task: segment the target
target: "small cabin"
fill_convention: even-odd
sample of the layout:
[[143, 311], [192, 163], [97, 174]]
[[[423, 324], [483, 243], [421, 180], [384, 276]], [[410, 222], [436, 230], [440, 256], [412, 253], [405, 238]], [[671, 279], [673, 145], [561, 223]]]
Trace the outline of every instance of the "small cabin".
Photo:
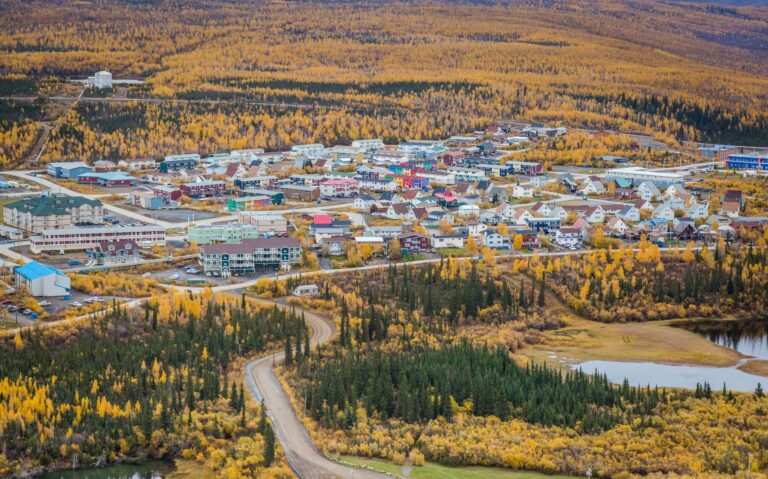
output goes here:
[[293, 292], [293, 296], [315, 296], [319, 295], [319, 287], [315, 284], [308, 284], [306, 285], [301, 285], [296, 287]]

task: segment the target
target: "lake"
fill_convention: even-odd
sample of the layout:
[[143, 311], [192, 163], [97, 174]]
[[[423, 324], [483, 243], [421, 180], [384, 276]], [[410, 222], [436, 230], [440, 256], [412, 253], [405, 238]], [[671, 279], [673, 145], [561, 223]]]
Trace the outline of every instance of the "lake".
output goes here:
[[644, 386], [648, 385], [653, 386], [695, 389], [697, 383], [702, 384], [707, 381], [714, 390], [721, 390], [724, 382], [729, 390], [747, 392], [754, 391], [759, 381], [762, 385], [768, 384], [768, 378], [746, 373], [734, 367], [714, 367], [660, 364], [649, 362], [628, 362], [595, 360], [582, 363], [573, 367], [582, 368], [585, 373], [605, 373], [610, 381], [620, 385], [626, 377], [632, 385]]
[[49, 473], [38, 476], [41, 479], [161, 479], [165, 478], [176, 469], [172, 462], [154, 461], [140, 464], [128, 464], [116, 465], [100, 468], [72, 470]]
[[[675, 365], [646, 362], [627, 362], [594, 360], [575, 365], [574, 368], [581, 368], [587, 373], [599, 372], [606, 374], [610, 381], [620, 384], [626, 377], [632, 385], [688, 388], [693, 389], [699, 384], [706, 382], [715, 390], [722, 389], [724, 382], [728, 389], [744, 392], [753, 392], [759, 382], [764, 386], [768, 385], [768, 378], [750, 374], [740, 370], [736, 366], [728, 367], [716, 367], [685, 365]], [[768, 320], [753, 320], [751, 321], [703, 321], [677, 324], [676, 326], [704, 336], [716, 344], [733, 349], [744, 355], [759, 359], [768, 359]]]
[[719, 345], [733, 349], [744, 355], [768, 360], [768, 320], [736, 321], [702, 321], [683, 323], [676, 326], [701, 335]]

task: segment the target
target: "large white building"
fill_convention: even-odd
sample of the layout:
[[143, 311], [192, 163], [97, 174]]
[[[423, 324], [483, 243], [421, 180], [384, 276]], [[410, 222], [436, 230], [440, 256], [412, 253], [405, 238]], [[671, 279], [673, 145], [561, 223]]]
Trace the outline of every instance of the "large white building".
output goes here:
[[618, 168], [607, 170], [604, 175], [604, 178], [609, 181], [613, 181], [619, 179], [629, 180], [635, 184], [639, 184], [645, 181], [649, 181], [654, 183], [658, 186], [668, 186], [674, 184], [682, 184], [688, 175], [681, 173], [675, 173], [656, 171], [652, 171], [642, 167], [627, 167], [625, 168]]
[[358, 140], [354, 140], [351, 145], [354, 148], [361, 148], [365, 149], [369, 151], [379, 149], [385, 147], [384, 143], [382, 139], [360, 139]]
[[34, 261], [31, 261], [23, 265], [16, 267], [14, 271], [15, 280], [17, 287], [26, 287], [32, 295], [36, 297], [61, 297], [70, 295], [70, 278], [57, 269]]
[[140, 247], [145, 248], [165, 244], [165, 229], [157, 226], [105, 226], [103, 227], [74, 227], [58, 229], [46, 229], [39, 235], [30, 237], [30, 250], [35, 254], [46, 251], [91, 250], [103, 240], [132, 240]]
[[309, 158], [314, 158], [319, 156], [323, 154], [325, 150], [324, 145], [320, 144], [306, 144], [304, 145], [296, 145], [292, 146], [291, 150], [292, 152], [305, 155]]
[[95, 88], [102, 89], [108, 89], [113, 87], [113, 83], [112, 74], [107, 71], [99, 71], [94, 74], [92, 83]]

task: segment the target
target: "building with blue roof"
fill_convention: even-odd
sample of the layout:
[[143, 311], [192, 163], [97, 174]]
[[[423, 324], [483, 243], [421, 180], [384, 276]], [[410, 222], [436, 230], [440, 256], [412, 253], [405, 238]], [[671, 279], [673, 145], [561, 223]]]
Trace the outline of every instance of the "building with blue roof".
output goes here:
[[14, 274], [17, 287], [26, 287], [33, 296], [38, 297], [65, 297], [70, 295], [71, 287], [70, 278], [60, 271], [50, 266], [34, 261], [21, 265], [14, 268]]

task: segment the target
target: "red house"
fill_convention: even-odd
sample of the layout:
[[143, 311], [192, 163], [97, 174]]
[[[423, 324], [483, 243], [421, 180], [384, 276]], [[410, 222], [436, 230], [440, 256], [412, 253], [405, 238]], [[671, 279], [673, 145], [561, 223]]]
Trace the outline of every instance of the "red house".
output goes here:
[[221, 195], [225, 192], [226, 186], [225, 181], [214, 180], [210, 181], [196, 182], [182, 184], [180, 187], [182, 194], [191, 197], [197, 197], [205, 195], [208, 196], [214, 196]]
[[123, 172], [103, 172], [101, 173], [95, 172], [78, 175], [78, 183], [89, 184], [97, 184], [103, 186], [136, 186], [136, 178]]
[[157, 196], [162, 198], [166, 202], [174, 201], [178, 201], [182, 194], [181, 190], [174, 188], [166, 186], [158, 185], [148, 185], [147, 187]]
[[402, 249], [406, 249], [410, 252], [417, 252], [429, 250], [431, 247], [431, 242], [429, 237], [415, 233], [406, 233], [399, 236], [398, 240]]

